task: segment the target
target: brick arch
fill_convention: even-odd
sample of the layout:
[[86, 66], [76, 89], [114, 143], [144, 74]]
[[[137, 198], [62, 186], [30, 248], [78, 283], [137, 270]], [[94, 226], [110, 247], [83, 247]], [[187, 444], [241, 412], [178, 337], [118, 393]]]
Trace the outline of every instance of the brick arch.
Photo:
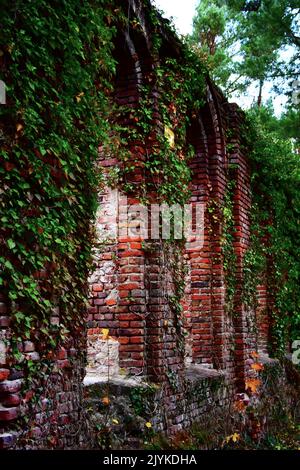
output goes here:
[[[117, 335], [120, 342], [120, 366], [135, 374], [146, 373], [148, 367], [147, 358], [147, 339], [148, 335], [147, 326], [147, 290], [145, 274], [147, 261], [142, 242], [142, 236], [130, 237], [121, 234], [118, 239], [117, 256], [120, 261], [118, 269], [119, 279], [119, 295], [117, 309], [119, 320]], [[143, 30], [137, 30], [130, 29], [124, 32], [124, 37], [133, 61], [135, 62], [135, 68], [137, 75], [137, 95], [134, 102], [130, 98], [128, 104], [134, 108], [139, 103], [141, 87], [146, 84], [153, 69], [153, 59], [150, 51], [149, 36], [146, 23], [143, 17], [143, 10], [140, 2], [133, 1], [130, 5], [129, 15], [134, 15], [138, 17]], [[128, 182], [138, 187], [145, 178], [143, 163], [146, 157], [145, 143], [135, 140], [132, 144], [130, 149], [132, 156], [135, 160], [135, 170], [126, 178]], [[134, 194], [127, 194], [127, 206], [132, 207], [140, 203]], [[119, 215], [125, 211], [124, 203], [120, 202]], [[122, 223], [121, 214], [118, 219]]]
[[[113, 189], [107, 184], [99, 195], [99, 208], [96, 224], [100, 239], [106, 239], [104, 250], [96, 255], [96, 268], [90, 280], [91, 292], [91, 305], [89, 311], [89, 326], [92, 337], [101, 332], [101, 328], [108, 328], [112, 337], [112, 361], [111, 369], [116, 371], [115, 362], [133, 373], [139, 373], [144, 370], [145, 344], [142, 340], [145, 336], [145, 285], [144, 280], [145, 258], [140, 237], [129, 237], [125, 230], [119, 228], [126, 223], [127, 207], [133, 206], [139, 203], [134, 194], [125, 194], [118, 188]], [[116, 121], [123, 127], [129, 129], [129, 136], [128, 140], [130, 143], [130, 129], [136, 127], [135, 116], [135, 110], [138, 106], [141, 98], [141, 88], [145, 83], [147, 75], [151, 72], [153, 66], [147, 38], [143, 31], [137, 31], [130, 28], [118, 32], [115, 39], [114, 56], [117, 63], [114, 90], [112, 97], [114, 105], [127, 108]], [[145, 158], [144, 143], [136, 140], [128, 147], [135, 164], [135, 171], [126, 174], [126, 182], [138, 186], [144, 178], [143, 162]], [[100, 148], [99, 160], [103, 169], [104, 177], [109, 175], [115, 168], [122, 167], [122, 163], [115, 155], [109, 156]], [[129, 13], [133, 15], [132, 6], [137, 2], [132, 2]], [[113, 343], [116, 339], [119, 344]]]
[[114, 99], [117, 104], [133, 107], [137, 105], [140, 97], [140, 89], [145, 83], [145, 77], [152, 69], [152, 58], [147, 40], [142, 31], [135, 31], [129, 27], [129, 28], [118, 32], [114, 41], [114, 47], [113, 56], [117, 63], [114, 88]]
[[210, 302], [211, 315], [212, 343], [211, 353], [213, 366], [222, 369], [226, 368], [225, 320], [225, 313], [224, 309], [225, 293], [224, 276], [221, 251], [222, 221], [220, 206], [223, 200], [226, 187], [226, 178], [225, 169], [226, 153], [224, 139], [224, 124], [221, 119], [220, 101], [212, 84], [208, 79], [207, 88], [206, 103], [200, 114], [207, 138], [207, 146], [208, 150], [207, 163], [209, 205], [207, 219], [209, 234], [208, 238], [210, 258], [210, 294], [204, 296], [204, 300]]
[[213, 329], [211, 313], [211, 274], [210, 237], [209, 229], [210, 225], [210, 219], [208, 215], [207, 207], [210, 197], [209, 160], [209, 143], [206, 128], [209, 116], [206, 115], [206, 122], [204, 123], [201, 114], [191, 117], [191, 124], [188, 130], [187, 137], [187, 142], [194, 147], [195, 155], [189, 164], [192, 178], [191, 185], [191, 198], [189, 202], [193, 208], [193, 212], [196, 204], [201, 204], [204, 208], [204, 234], [203, 245], [196, 249], [192, 247], [186, 249], [189, 273], [187, 281], [187, 286], [185, 298], [183, 304], [186, 314], [186, 326], [188, 334], [187, 341], [187, 362], [191, 362], [204, 364], [209, 367], [213, 366], [212, 350], [213, 334]]
[[198, 116], [191, 119], [191, 124], [188, 134], [188, 141], [195, 147], [195, 158], [191, 161], [190, 166], [192, 173], [192, 196], [190, 201], [193, 205], [197, 202], [205, 206], [204, 240], [203, 247], [199, 250], [187, 250], [190, 272], [190, 281], [187, 296], [189, 302], [185, 302], [184, 306], [188, 314], [187, 323], [192, 344], [192, 362], [204, 364], [209, 367], [226, 368], [227, 364], [225, 335], [226, 335], [224, 303], [225, 290], [221, 251], [221, 244], [222, 226], [219, 206], [223, 199], [226, 186], [226, 175], [225, 171], [226, 159], [226, 150], [224, 132], [225, 124], [222, 118], [221, 99], [212, 83], [207, 78], [206, 97], [205, 103]]
[[223, 95], [219, 89], [212, 83], [209, 77], [207, 79], [207, 102], [210, 109], [210, 121], [208, 129], [213, 129], [213, 134], [215, 137], [215, 141], [214, 152], [220, 154], [223, 158], [222, 162], [225, 166], [226, 162], [226, 145], [225, 130], [227, 127], [228, 121], [226, 113], [224, 111], [224, 104], [226, 107], [226, 101]]
[[130, 106], [137, 104], [139, 96], [139, 86], [141, 83], [141, 69], [140, 62], [133, 43], [127, 31], [124, 33], [118, 33], [114, 42], [114, 51], [113, 56], [117, 63], [114, 90], [114, 100], [118, 105], [129, 104], [128, 99], [130, 96]]
[[[229, 170], [229, 177], [235, 184], [233, 191], [233, 205], [234, 235], [233, 244], [236, 257], [236, 289], [234, 303], [233, 333], [234, 355], [234, 375], [237, 388], [243, 390], [245, 386], [245, 381], [250, 373], [249, 364], [251, 361], [251, 352], [261, 345], [257, 342], [255, 327], [255, 311], [244, 305], [243, 296], [243, 290], [244, 276], [243, 272], [244, 260], [245, 255], [250, 243], [250, 214], [251, 206], [250, 183], [250, 171], [248, 159], [244, 152], [242, 145], [241, 129], [244, 118], [243, 114], [235, 104], [227, 104], [225, 108], [225, 112], [229, 122], [230, 134], [227, 141], [232, 149], [228, 157], [231, 166]], [[265, 286], [262, 286], [262, 300], [264, 302]]]

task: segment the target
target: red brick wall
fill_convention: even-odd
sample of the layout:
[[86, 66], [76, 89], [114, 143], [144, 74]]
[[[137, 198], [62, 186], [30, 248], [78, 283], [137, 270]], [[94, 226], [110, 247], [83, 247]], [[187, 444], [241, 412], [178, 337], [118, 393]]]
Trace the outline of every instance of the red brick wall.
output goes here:
[[[178, 348], [178, 332], [174, 326], [175, 319], [168, 300], [175, 288], [167, 261], [171, 255], [167, 252], [162, 241], [143, 243], [142, 237], [129, 238], [120, 234], [109, 244], [97, 261], [98, 265], [92, 279], [107, 265], [111, 266], [109, 273], [103, 276], [101, 282], [93, 281], [91, 287], [92, 296], [89, 317], [89, 325], [110, 328], [113, 335], [120, 339], [120, 365], [134, 373], [142, 373], [154, 380], [170, 384], [170, 375], [177, 375], [179, 381], [186, 362], [226, 371], [232, 382], [242, 389], [249, 370], [251, 352], [258, 348], [266, 350], [268, 317], [262, 315], [262, 307], [267, 298], [265, 285], [259, 288], [259, 310], [250, 309], [243, 304], [242, 296], [243, 276], [243, 259], [249, 246], [251, 197], [249, 166], [241, 138], [243, 115], [236, 105], [229, 104], [218, 89], [208, 79], [205, 103], [199, 115], [192, 118], [187, 140], [195, 149], [195, 157], [190, 163], [192, 174], [190, 204], [202, 203], [205, 207], [203, 246], [195, 249], [187, 248], [182, 257], [187, 265], [185, 296], [182, 300], [185, 334], [185, 355]], [[129, 43], [127, 35], [123, 40], [118, 37], [118, 44], [123, 44], [122, 56], [116, 55], [119, 62], [115, 99], [117, 103], [135, 108], [139, 101], [139, 86], [148, 80], [152, 65], [147, 46], [147, 40], [134, 34]], [[222, 206], [228, 185], [232, 180], [235, 184], [233, 198], [234, 238], [233, 244], [237, 262], [234, 316], [228, 312], [225, 305], [226, 279], [223, 264], [222, 244], [223, 228]], [[134, 141], [131, 148], [132, 156], [140, 163], [126, 181], [138, 186], [148, 176], [143, 173], [143, 163], [149, 144]], [[107, 186], [101, 196], [100, 213], [102, 213], [100, 222], [109, 225], [106, 212], [106, 200], [114, 196]], [[116, 223], [122, 228], [125, 201], [114, 206]], [[123, 165], [112, 158], [106, 158], [105, 153], [101, 155], [101, 164], [107, 169]], [[168, 41], [159, 60], [165, 62], [167, 51], [173, 56], [179, 54]], [[162, 127], [161, 118], [157, 113], [153, 131], [154, 135]], [[129, 195], [127, 205], [140, 203], [135, 197]], [[159, 99], [154, 86], [152, 95]], [[134, 126], [134, 122], [126, 121], [125, 125]], [[258, 333], [255, 328], [256, 316], [258, 319]], [[155, 203], [155, 193], [152, 197]]]
[[[166, 426], [175, 430], [178, 423], [184, 421], [184, 411], [179, 410], [185, 391], [185, 363], [226, 371], [229, 383], [242, 389], [250, 368], [250, 353], [257, 348], [266, 351], [268, 342], [268, 313], [269, 295], [265, 284], [258, 287], [258, 308], [256, 312], [244, 306], [242, 301], [243, 259], [249, 243], [250, 228], [249, 213], [251, 205], [249, 168], [240, 130], [244, 117], [236, 105], [229, 105], [216, 87], [207, 79], [206, 100], [201, 112], [191, 120], [188, 139], [195, 149], [195, 157], [190, 163], [192, 175], [190, 204], [201, 203], [205, 205], [203, 247], [182, 251], [181, 258], [186, 264], [186, 284], [182, 315], [175, 314], [171, 300], [177, 289], [171, 265], [179, 248], [168, 246], [161, 240], [144, 244], [142, 236], [130, 237], [118, 231], [124, 221], [125, 201], [120, 200], [122, 193], [119, 186], [110, 187], [112, 172], [124, 165], [113, 155], [108, 155], [102, 146], [99, 150], [99, 165], [103, 168], [106, 181], [99, 193], [99, 209], [96, 222], [99, 243], [95, 248], [95, 268], [90, 279], [90, 305], [87, 321], [88, 328], [109, 328], [111, 335], [119, 341], [120, 366], [134, 373], [142, 374], [162, 385], [162, 401], [165, 405], [167, 416]], [[76, 436], [83, 436], [86, 432], [78, 432], [81, 409], [82, 382], [84, 367], [77, 338], [70, 338], [65, 347], [53, 359], [53, 369], [33, 411], [34, 423], [20, 434], [15, 425], [17, 415], [27, 413], [28, 398], [20, 393], [23, 371], [16, 371], [0, 352], [0, 447], [13, 447], [18, 436], [17, 446], [22, 447], [23, 437], [32, 439], [30, 446], [68, 448], [81, 445]], [[138, 15], [143, 28], [138, 31], [120, 30], [117, 37], [115, 55], [118, 65], [113, 102], [120, 106], [124, 105], [133, 110], [139, 103], [141, 85], [149, 82], [154, 64], [150, 53], [152, 34], [140, 1], [132, 1], [131, 15]], [[222, 251], [222, 205], [228, 182], [233, 180], [236, 184], [234, 194], [234, 247], [237, 258], [237, 276], [234, 317], [225, 308], [226, 277], [224, 271]], [[127, 183], [139, 187], [146, 177], [142, 167], [151, 143], [132, 141], [130, 151], [136, 163], [136, 170], [127, 175]], [[168, 56], [179, 57], [180, 47], [162, 27], [161, 33], [164, 43], [159, 60], [164, 64]], [[9, 311], [5, 293], [0, 294], [0, 335], [9, 339]], [[26, 343], [20, 347], [22, 353], [31, 355], [32, 359], [39, 361], [33, 344]], [[160, 132], [163, 127], [160, 117], [156, 111], [153, 133]], [[135, 124], [129, 112], [120, 124], [131, 129]], [[153, 87], [153, 104], [155, 108], [160, 96]], [[140, 202], [130, 194], [127, 203], [133, 205]], [[253, 327], [256, 315], [258, 331]], [[59, 320], [57, 314], [51, 321]], [[192, 412], [197, 417], [199, 409]], [[78, 333], [84, 338], [85, 331]]]
[[[47, 375], [38, 382], [33, 382], [32, 386], [23, 387], [25, 378], [25, 372], [22, 368], [22, 362], [17, 366], [11, 362], [10, 345], [9, 340], [11, 336], [9, 304], [3, 292], [0, 296], [0, 440], [0, 449], [13, 448], [75, 448], [81, 446], [81, 437], [86, 431], [84, 422], [81, 418], [82, 409], [81, 402], [82, 394], [81, 385], [85, 371], [84, 359], [80, 353], [79, 342], [69, 338], [64, 346], [49, 357], [49, 368], [45, 371]], [[19, 352], [27, 359], [38, 363], [39, 355], [32, 341], [19, 342]], [[54, 312], [51, 322], [59, 320], [58, 312]], [[78, 431], [78, 423], [81, 423], [82, 433]], [[28, 418], [24, 422], [24, 416]]]

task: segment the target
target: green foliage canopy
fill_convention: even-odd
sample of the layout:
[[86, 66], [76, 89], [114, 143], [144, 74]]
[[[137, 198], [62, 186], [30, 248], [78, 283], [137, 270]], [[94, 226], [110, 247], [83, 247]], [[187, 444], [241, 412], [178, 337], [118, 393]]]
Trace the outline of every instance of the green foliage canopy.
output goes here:
[[295, 152], [291, 142], [279, 136], [277, 130], [274, 131], [274, 119], [267, 109], [255, 107], [248, 112], [245, 137], [250, 149], [250, 159], [252, 167], [252, 189], [253, 205], [252, 222], [253, 246], [257, 245], [252, 260], [252, 265], [260, 264], [260, 259], [262, 255], [267, 257], [269, 268], [267, 272], [267, 281], [274, 298], [274, 336], [275, 340], [274, 349], [284, 352], [286, 343], [295, 339], [299, 339], [300, 331], [300, 231], [300, 162], [299, 155]]
[[[258, 81], [260, 85], [260, 99], [262, 87], [265, 81], [272, 80], [275, 86], [290, 94], [292, 82], [299, 76], [300, 24], [300, 10], [297, 0], [248, 0], [215, 0], [211, 1], [201, 0], [197, 8], [194, 20], [194, 30], [191, 38], [192, 42], [206, 60], [216, 81], [229, 95], [236, 91], [244, 93], [252, 82]], [[284, 59], [282, 54], [288, 45], [291, 53]]]

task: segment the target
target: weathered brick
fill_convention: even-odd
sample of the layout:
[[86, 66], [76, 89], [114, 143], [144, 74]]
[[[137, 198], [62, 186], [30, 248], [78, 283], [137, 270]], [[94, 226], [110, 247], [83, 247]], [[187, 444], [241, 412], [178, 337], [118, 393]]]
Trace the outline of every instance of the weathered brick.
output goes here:
[[19, 405], [21, 401], [21, 399], [19, 395], [17, 394], [7, 394], [9, 395], [5, 395], [2, 399], [1, 397], [1, 403], [6, 407], [14, 407]]
[[19, 409], [17, 407], [7, 408], [0, 405], [0, 421], [11, 421], [17, 418], [19, 413]]
[[23, 347], [23, 351], [27, 353], [27, 352], [31, 352], [35, 351], [35, 346], [33, 342], [29, 341], [25, 341]]
[[11, 322], [11, 318], [8, 316], [0, 316], [0, 327], [9, 327], [9, 326]]
[[15, 393], [19, 391], [20, 391], [22, 384], [22, 380], [20, 379], [16, 380], [9, 381], [11, 380], [6, 380], [2, 382], [0, 382], [0, 393]]
[[10, 371], [11, 370], [7, 369], [0, 368], [0, 382], [2, 382], [6, 380], [9, 376], [10, 375]]
[[17, 438], [17, 434], [12, 432], [8, 432], [6, 433], [0, 434], [0, 449], [7, 449], [12, 447], [15, 443]]
[[56, 354], [56, 359], [61, 360], [67, 359], [68, 354], [65, 348], [63, 348], [63, 347], [59, 349]]

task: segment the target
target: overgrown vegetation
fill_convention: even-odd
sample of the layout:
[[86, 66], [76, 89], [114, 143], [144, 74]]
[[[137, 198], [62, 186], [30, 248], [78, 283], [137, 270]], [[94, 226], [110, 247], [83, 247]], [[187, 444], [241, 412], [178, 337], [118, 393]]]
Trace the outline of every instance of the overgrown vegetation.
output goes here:
[[198, 4], [194, 21], [194, 28], [191, 41], [198, 53], [207, 64], [215, 81], [229, 96], [241, 93], [246, 97], [250, 94], [254, 84], [257, 88], [257, 105], [264, 103], [264, 88], [267, 83], [271, 84], [277, 92], [280, 91], [286, 94], [291, 98], [293, 91], [293, 83], [299, 76], [299, 49], [300, 45], [299, 28], [299, 18], [300, 12], [298, 2], [294, 0], [201, 0]]
[[[114, 28], [107, 28], [107, 22], [113, 15], [113, 2], [79, 2], [65, 1], [1, 2], [1, 75], [7, 87], [7, 105], [1, 107], [1, 168], [0, 204], [1, 210], [1, 285], [7, 294], [10, 306], [13, 332], [12, 345], [14, 359], [20, 362], [23, 358], [18, 348], [20, 341], [33, 339], [43, 359], [72, 331], [79, 342], [82, 335], [77, 334], [83, 327], [86, 298], [86, 286], [92, 241], [90, 223], [96, 207], [96, 189], [98, 182], [98, 171], [95, 166], [98, 144], [107, 139], [108, 95], [111, 89], [110, 80], [115, 68], [111, 47]], [[50, 316], [58, 312], [57, 323], [50, 322]], [[29, 368], [34, 366], [30, 360]]]
[[[240, 0], [214, 1], [203, 0], [198, 4], [194, 20], [193, 34], [189, 38], [192, 47], [205, 63], [214, 79], [227, 96], [241, 95], [247, 98], [251, 86], [257, 85], [257, 99], [248, 114], [243, 136], [245, 154], [249, 154], [252, 168], [252, 214], [251, 245], [246, 254], [243, 263], [242, 302], [251, 309], [255, 309], [257, 302], [256, 286], [260, 283], [266, 283], [273, 296], [273, 305], [269, 298], [269, 309], [273, 315], [274, 337], [273, 352], [283, 353], [287, 345], [300, 336], [299, 247], [299, 194], [300, 172], [299, 143], [299, 91], [296, 80], [299, 75], [299, 7], [294, 0], [250, 0], [246, 2]], [[232, 216], [230, 212], [231, 198], [228, 190], [224, 203], [223, 251], [227, 288], [227, 308], [231, 311], [235, 292], [235, 262], [232, 244]], [[267, 100], [264, 91], [267, 82], [273, 86], [273, 97], [280, 94], [287, 96], [287, 106], [280, 117], [276, 117], [271, 102]], [[290, 53], [283, 57], [282, 53], [288, 46]]]
[[[153, 62], [157, 65], [145, 78], [137, 108], [118, 108], [116, 132], [112, 139], [109, 98], [112, 88], [111, 79], [116, 67], [112, 52], [112, 41], [115, 31], [111, 19], [120, 13], [128, 28], [138, 31], [141, 26], [136, 18], [132, 21], [112, 2], [50, 2], [36, 1], [11, 4], [4, 0], [0, 38], [0, 61], [1, 75], [7, 86], [7, 106], [1, 106], [0, 153], [1, 162], [0, 213], [1, 227], [0, 286], [7, 296], [12, 320], [11, 361], [27, 368], [29, 384], [32, 379], [30, 372], [46, 379], [49, 371], [44, 366], [52, 362], [53, 352], [70, 336], [80, 352], [83, 338], [87, 292], [87, 283], [93, 240], [91, 224], [96, 208], [96, 194], [100, 176], [96, 163], [99, 143], [121, 150], [119, 157], [123, 164], [120, 185], [124, 190], [132, 193], [138, 185], [138, 195], [148, 201], [152, 194], [158, 195], [159, 202], [185, 203], [189, 195], [190, 173], [188, 164], [194, 149], [188, 144], [187, 133], [192, 117], [201, 109], [206, 69], [187, 45], [182, 46], [180, 58], [169, 58], [158, 65], [158, 58], [163, 47], [158, 16], [149, 12], [153, 35]], [[250, 307], [255, 307], [257, 283], [267, 274], [269, 287], [274, 294], [274, 350], [284, 354], [288, 340], [299, 339], [300, 319], [299, 172], [299, 156], [291, 142], [264, 108], [253, 108], [249, 113], [244, 135], [245, 146], [251, 149], [253, 210], [252, 217], [252, 241], [244, 262], [244, 283], [243, 302]], [[232, 307], [235, 291], [235, 257], [233, 247], [233, 224], [232, 189], [229, 185], [222, 210], [224, 270], [227, 275], [227, 309]], [[184, 291], [184, 269], [179, 243], [173, 252], [166, 250], [171, 260], [169, 267], [176, 291], [166, 299], [173, 314], [179, 352], [184, 356], [184, 337], [181, 301]], [[20, 346], [27, 339], [35, 343], [41, 361], [27, 360]], [[146, 176], [141, 184], [133, 185], [130, 177], [141, 165]], [[143, 409], [143, 397], [136, 391], [130, 406], [134, 411]], [[132, 154], [132, 145], [142, 144], [144, 155], [143, 162]], [[291, 127], [286, 117], [286, 129], [292, 128], [288, 136], [295, 137], [295, 110], [291, 112]], [[176, 388], [178, 377], [170, 367], [166, 374], [172, 387]], [[195, 429], [191, 446], [205, 439], [205, 432]], [[152, 428], [147, 415], [135, 430], [138, 434], [143, 427]], [[113, 417], [108, 430], [120, 423]], [[128, 118], [135, 126], [121, 126]], [[110, 176], [120, 178], [119, 170]], [[110, 404], [102, 402], [102, 409]], [[235, 439], [224, 442], [231, 445]], [[295, 424], [287, 419], [288, 426]]]
[[[276, 351], [283, 353], [287, 344], [298, 338], [300, 333], [300, 294], [299, 290], [300, 278], [300, 247], [299, 243], [300, 229], [299, 223], [300, 209], [300, 166], [299, 155], [295, 152], [292, 142], [282, 138], [269, 126], [270, 120], [266, 120], [266, 110], [254, 108], [249, 111], [245, 131], [245, 137], [251, 151], [250, 156], [252, 168], [252, 195], [253, 199], [252, 214], [252, 245], [248, 254], [246, 269], [250, 269], [249, 274], [267, 273], [269, 286], [274, 296], [274, 303], [272, 311], [274, 319], [273, 330], [275, 342], [273, 346]], [[266, 272], [263, 259], [267, 260]]]
[[[151, 62], [156, 65], [151, 69], [144, 70], [143, 83], [138, 85], [136, 91], [139, 95], [139, 102], [134, 106], [121, 105], [115, 110], [114, 124], [117, 132], [115, 137], [118, 144], [118, 158], [123, 164], [122, 168], [118, 173], [119, 183], [123, 190], [131, 194], [135, 193], [145, 202], [149, 202], [154, 193], [159, 201], [171, 204], [176, 203], [184, 204], [188, 200], [191, 177], [188, 161], [194, 154], [194, 149], [188, 142], [187, 133], [193, 115], [197, 113], [203, 103], [205, 84], [206, 69], [196, 55], [184, 44], [180, 44], [180, 54], [175, 58], [162, 52], [162, 48], [171, 47], [161, 33], [161, 20], [156, 11], [148, 7], [146, 11], [152, 36]], [[139, 33], [143, 34], [141, 22], [135, 17], [129, 17], [128, 29], [132, 35]], [[165, 34], [170, 36], [170, 42], [174, 41], [174, 50], [177, 46], [177, 38], [171, 25], [164, 24]], [[143, 174], [143, 179], [136, 184], [134, 176], [138, 170]]]
[[[182, 430], [168, 437], [165, 433], [156, 431], [158, 421], [164, 416], [162, 402], [159, 398], [163, 392], [162, 386], [142, 385], [133, 388], [124, 386], [121, 395], [114, 384], [101, 385], [97, 384], [89, 388], [86, 398], [86, 412], [92, 415], [94, 426], [94, 444], [97, 448], [114, 450], [118, 449], [187, 450], [243, 449], [247, 450], [270, 449], [278, 450], [297, 449], [300, 442], [299, 413], [299, 395], [300, 377], [299, 372], [289, 361], [275, 362], [263, 365], [258, 354], [253, 353], [252, 371], [257, 375], [247, 380], [247, 393], [242, 393], [234, 396], [224, 380], [201, 379], [198, 383], [189, 384], [184, 397], [186, 410], [197, 400], [199, 404], [205, 405], [205, 413], [191, 425], [185, 425]], [[208, 401], [208, 397], [223, 397], [222, 404], [215, 399]]]

